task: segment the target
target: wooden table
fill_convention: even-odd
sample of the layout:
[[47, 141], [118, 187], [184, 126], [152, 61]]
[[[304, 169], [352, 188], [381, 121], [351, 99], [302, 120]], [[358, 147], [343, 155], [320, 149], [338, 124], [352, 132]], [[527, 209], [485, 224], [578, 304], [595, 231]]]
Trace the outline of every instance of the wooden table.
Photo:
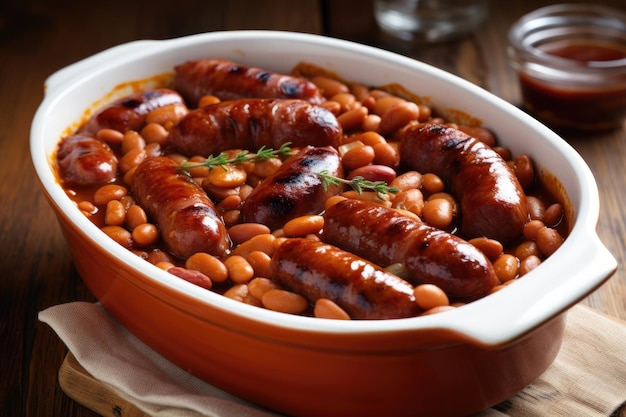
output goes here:
[[[111, 0], [104, 2], [63, 1], [59, 7], [44, 1], [4, 0], [0, 8], [0, 244], [3, 251], [0, 257], [0, 416], [95, 416], [92, 412], [64, 395], [57, 383], [57, 373], [67, 350], [51, 329], [37, 320], [37, 312], [49, 306], [79, 300], [94, 300], [76, 273], [56, 220], [41, 191], [30, 162], [28, 143], [31, 119], [42, 98], [44, 78], [56, 70], [108, 47], [140, 38], [160, 39], [216, 30], [249, 29], [276, 29], [317, 33], [378, 45], [383, 42], [374, 22], [369, 1], [351, 1], [280, 0], [268, 1], [230, 0], [226, 2], [190, 0], [163, 3], [148, 1]], [[506, 56], [506, 31], [517, 17], [552, 1], [515, 0], [493, 1], [490, 18], [474, 36], [450, 44], [410, 49], [387, 43], [382, 46], [417, 58], [462, 76], [513, 103], [519, 103], [518, 87]], [[626, 127], [625, 123], [620, 130], [567, 140], [580, 152], [595, 174], [601, 194], [601, 216], [598, 227], [601, 238], [622, 265], [626, 257], [626, 196], [624, 182], [626, 171]], [[626, 319], [626, 272], [619, 270], [611, 280], [582, 302], [614, 317]], [[622, 0], [599, 0], [594, 2], [625, 9]]]

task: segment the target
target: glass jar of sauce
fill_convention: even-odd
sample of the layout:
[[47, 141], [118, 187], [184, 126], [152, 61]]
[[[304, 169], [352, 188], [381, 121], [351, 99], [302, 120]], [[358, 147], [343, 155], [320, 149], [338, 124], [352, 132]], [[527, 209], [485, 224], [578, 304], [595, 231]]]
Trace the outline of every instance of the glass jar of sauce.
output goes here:
[[528, 112], [555, 129], [582, 131], [594, 131], [615, 128], [621, 125], [626, 118], [626, 13], [610, 8], [596, 5], [574, 4], [561, 4], [540, 8], [522, 17], [509, 30], [509, 55], [519, 76], [523, 105]]

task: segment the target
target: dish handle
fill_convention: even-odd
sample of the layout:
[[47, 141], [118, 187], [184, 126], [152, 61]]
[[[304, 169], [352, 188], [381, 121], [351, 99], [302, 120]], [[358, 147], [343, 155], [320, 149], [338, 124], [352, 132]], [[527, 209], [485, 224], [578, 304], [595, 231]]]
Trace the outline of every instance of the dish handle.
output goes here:
[[121, 57], [127, 57], [130, 59], [140, 52], [144, 53], [157, 45], [161, 41], [151, 40], [139, 40], [111, 47], [60, 69], [48, 76], [44, 83], [44, 91], [46, 95], [52, 95], [57, 91], [62, 91], [66, 83], [71, 82], [75, 82], [76, 77], [92, 72], [101, 67], [105, 67], [109, 62], [119, 62]]
[[[466, 314], [467, 320], [461, 318], [456, 329], [475, 344], [489, 347], [500, 346], [514, 341], [544, 324], [546, 320], [553, 318], [564, 312], [593, 292], [616, 272], [618, 266], [615, 258], [599, 239], [595, 232], [590, 234], [584, 239], [566, 241], [567, 245], [573, 244], [567, 249], [562, 247], [568, 254], [569, 263], [552, 262], [550, 257], [539, 267], [543, 269], [541, 275], [523, 278], [513, 285], [503, 288], [502, 292], [514, 291], [526, 293], [518, 298], [532, 301], [528, 303], [510, 303], [511, 298], [497, 292], [484, 300], [494, 304], [484, 308], [478, 308], [471, 314]], [[470, 304], [464, 308], [479, 307], [475, 305]], [[549, 278], [551, 283], [539, 282]], [[499, 310], [502, 314], [492, 314]]]

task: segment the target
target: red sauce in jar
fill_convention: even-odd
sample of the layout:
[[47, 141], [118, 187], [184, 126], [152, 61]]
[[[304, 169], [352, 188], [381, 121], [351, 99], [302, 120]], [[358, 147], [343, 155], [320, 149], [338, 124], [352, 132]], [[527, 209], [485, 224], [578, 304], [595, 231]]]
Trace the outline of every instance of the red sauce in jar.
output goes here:
[[[522, 93], [525, 107], [532, 113], [547, 123], [555, 126], [586, 130], [608, 129], [618, 126], [626, 116], [626, 64], [624, 64], [625, 73], [621, 75], [620, 81], [610, 82], [610, 78], [603, 79], [602, 75], [595, 74], [599, 82], [579, 85], [566, 79], [559, 81], [542, 81], [521, 73], [520, 77]], [[586, 42], [581, 41], [577, 43], [569, 43], [560, 42], [543, 45], [540, 49], [550, 55], [571, 60], [573, 71], [580, 67], [580, 63], [613, 61], [626, 58], [626, 45], [620, 45], [612, 43]]]

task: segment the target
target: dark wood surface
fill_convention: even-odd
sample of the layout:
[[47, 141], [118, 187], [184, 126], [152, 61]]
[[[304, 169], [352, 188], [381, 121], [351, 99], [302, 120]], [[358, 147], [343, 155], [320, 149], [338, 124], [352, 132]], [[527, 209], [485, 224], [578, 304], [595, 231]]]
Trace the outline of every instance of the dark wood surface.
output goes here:
[[[43, 81], [54, 71], [108, 47], [138, 39], [162, 39], [216, 30], [257, 29], [275, 29], [317, 33], [385, 47], [417, 58], [464, 77], [515, 104], [519, 104], [519, 90], [506, 56], [506, 33], [511, 24], [524, 13], [551, 2], [535, 0], [492, 1], [489, 20], [472, 36], [456, 42], [434, 46], [413, 48], [392, 43], [380, 35], [376, 27], [369, 2], [344, 0], [284, 0], [262, 1], [230, 0], [226, 2], [190, 0], [163, 3], [144, 0], [112, 0], [101, 2], [26, 0], [4, 0], [0, 6], [0, 248], [0, 416], [92, 416], [96, 414], [65, 396], [57, 381], [57, 372], [68, 350], [51, 329], [36, 320], [39, 311], [53, 305], [80, 300], [94, 301], [76, 272], [55, 218], [40, 189], [31, 164], [28, 143], [31, 119], [43, 96]], [[598, 228], [599, 236], [622, 265], [626, 257], [626, 197], [624, 182], [626, 171], [626, 127], [625, 123], [621, 129], [606, 133], [566, 139], [578, 150], [594, 172], [601, 192], [601, 216]], [[626, 273], [620, 269], [612, 279], [582, 302], [613, 317], [626, 319]], [[595, 1], [626, 10], [622, 0]]]

